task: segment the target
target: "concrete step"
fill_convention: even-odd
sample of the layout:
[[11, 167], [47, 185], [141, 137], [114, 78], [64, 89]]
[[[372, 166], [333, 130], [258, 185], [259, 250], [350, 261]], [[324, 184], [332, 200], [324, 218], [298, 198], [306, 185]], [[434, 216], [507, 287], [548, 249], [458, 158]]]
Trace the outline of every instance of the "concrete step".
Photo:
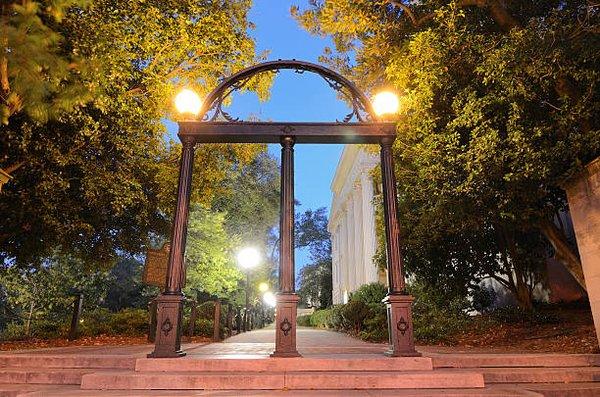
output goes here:
[[188, 372], [133, 372], [119, 371], [87, 374], [83, 376], [81, 388], [87, 390], [149, 390], [154, 389], [177, 390], [194, 390], [198, 389], [221, 390], [283, 390], [318, 390], [327, 389], [336, 390], [389, 389], [454, 388], [484, 388], [483, 376], [477, 372], [437, 370], [439, 371], [398, 371], [358, 372], [354, 371], [306, 372], [271, 372], [267, 373], [227, 372], [192, 373]]
[[[586, 382], [592, 382], [600, 380], [600, 368], [594, 367], [572, 367], [568, 368], [483, 368], [476, 370], [483, 374], [486, 384], [497, 383], [563, 383]], [[454, 370], [459, 373], [464, 370]], [[471, 371], [466, 369], [463, 371]]]
[[434, 368], [471, 368], [494, 367], [573, 367], [600, 366], [600, 355], [594, 354], [470, 354], [431, 354]]
[[118, 369], [133, 369], [135, 366], [136, 357], [117, 355], [90, 355], [86, 356], [66, 355], [45, 355], [7, 354], [2, 354], [0, 357], [0, 369], [8, 367], [25, 367], [48, 368], [95, 368]]
[[57, 368], [53, 369], [27, 368], [0, 368], [0, 384], [49, 384], [47, 385], [58, 384], [64, 385], [66, 384], [79, 385], [84, 374], [92, 373], [99, 371], [96, 369], [87, 369]]
[[431, 358], [415, 357], [399, 357], [395, 358], [379, 357], [377, 358], [334, 358], [269, 358], [247, 359], [197, 359], [193, 358], [173, 359], [137, 359], [135, 370], [143, 373], [149, 371], [154, 372], [171, 371], [175, 369], [179, 372], [198, 372], [202, 373], [211, 372], [284, 372], [293, 371], [297, 372], [306, 371], [316, 372], [321, 371], [399, 371], [422, 370], [433, 370]]

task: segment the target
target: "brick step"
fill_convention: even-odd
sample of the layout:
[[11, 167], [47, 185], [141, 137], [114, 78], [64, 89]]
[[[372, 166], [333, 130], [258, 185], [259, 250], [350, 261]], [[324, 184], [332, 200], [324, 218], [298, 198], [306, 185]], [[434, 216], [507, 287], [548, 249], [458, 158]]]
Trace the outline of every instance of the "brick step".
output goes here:
[[133, 369], [135, 365], [136, 358], [134, 357], [119, 355], [76, 356], [72, 355], [39, 355], [11, 354], [2, 354], [0, 357], [0, 369], [8, 367], [25, 367], [48, 368], [80, 368]]
[[89, 368], [85, 369], [61, 368], [47, 368], [43, 369], [37, 368], [26, 368], [0, 368], [0, 384], [45, 384], [50, 385], [54, 384], [69, 385], [80, 385], [83, 374], [98, 372], [98, 369]]
[[145, 390], [141, 391], [129, 390], [76, 390], [70, 389], [64, 390], [44, 391], [32, 392], [18, 395], [17, 397], [190, 397], [207, 396], [230, 397], [358, 397], [370, 396], [387, 397], [435, 397], [439, 396], [452, 397], [543, 397], [540, 394], [514, 387], [502, 387], [493, 386], [477, 389], [381, 389], [370, 392], [362, 390], [241, 390], [198, 391], [182, 390], [173, 391], [165, 390]]
[[[585, 382], [593, 382], [600, 379], [600, 368], [594, 367], [572, 367], [568, 368], [482, 368], [475, 370], [483, 374], [486, 384], [501, 383], [562, 383]], [[457, 369], [448, 371], [455, 371], [460, 374], [463, 371], [474, 371], [470, 369]]]
[[193, 358], [175, 359], [137, 359], [135, 370], [143, 373], [149, 371], [154, 372], [171, 371], [175, 369], [179, 372], [198, 372], [202, 373], [211, 372], [287, 372], [292, 371], [296, 372], [307, 371], [315, 372], [322, 371], [360, 371], [399, 371], [422, 370], [433, 370], [431, 358], [415, 357], [401, 357], [393, 358], [379, 357], [377, 358], [276, 358], [239, 359], [197, 359]]
[[457, 355], [449, 354], [430, 355], [431, 356], [434, 368], [471, 368], [494, 367], [573, 367], [600, 366], [600, 355], [594, 354], [472, 354], [474, 355], [462, 354]]
[[392, 372], [388, 371], [370, 372], [338, 371], [322, 372], [271, 372], [267, 373], [229, 372], [216, 372], [200, 374], [185, 372], [134, 372], [118, 371], [87, 374], [83, 376], [81, 388], [87, 390], [97, 389], [112, 390], [149, 390], [154, 389], [177, 390], [201, 390], [205, 389], [216, 390], [283, 390], [320, 390], [324, 389], [339, 390], [389, 389], [458, 388], [484, 388], [483, 376], [478, 372], [436, 370], [438, 371], [418, 371]]

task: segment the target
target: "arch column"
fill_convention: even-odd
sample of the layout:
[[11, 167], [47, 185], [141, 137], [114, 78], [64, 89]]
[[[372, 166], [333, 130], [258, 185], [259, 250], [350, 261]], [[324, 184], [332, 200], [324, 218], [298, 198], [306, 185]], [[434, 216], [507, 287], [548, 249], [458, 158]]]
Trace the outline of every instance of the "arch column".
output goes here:
[[174, 216], [168, 265], [164, 291], [159, 296], [156, 300], [157, 304], [157, 327], [155, 339], [155, 350], [147, 356], [154, 358], [167, 358], [180, 357], [186, 355], [181, 349], [181, 331], [184, 296], [182, 292], [182, 288], [185, 281], [184, 256], [185, 250], [192, 177], [194, 161], [195, 141], [194, 137], [179, 135], [182, 142], [182, 151], [180, 163], [177, 202]]
[[415, 349], [413, 333], [412, 312], [411, 308], [413, 297], [406, 293], [402, 258], [400, 248], [400, 232], [397, 209], [397, 197], [396, 182], [392, 152], [393, 138], [386, 138], [381, 141], [381, 166], [383, 190], [383, 201], [385, 224], [387, 263], [389, 287], [387, 296], [383, 300], [387, 307], [389, 340], [390, 348], [385, 354], [391, 356], [421, 356]]
[[281, 139], [281, 184], [280, 235], [280, 256], [279, 279], [280, 291], [277, 295], [276, 314], [276, 332], [275, 351], [270, 355], [274, 357], [295, 357], [300, 356], [296, 347], [296, 326], [297, 304], [299, 298], [295, 292], [294, 240], [294, 148], [294, 137], [286, 136]]

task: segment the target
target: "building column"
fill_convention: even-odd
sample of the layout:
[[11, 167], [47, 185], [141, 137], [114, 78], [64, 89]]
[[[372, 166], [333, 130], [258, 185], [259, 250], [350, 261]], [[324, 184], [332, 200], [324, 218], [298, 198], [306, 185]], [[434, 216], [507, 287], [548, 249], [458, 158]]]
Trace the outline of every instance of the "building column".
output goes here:
[[354, 269], [356, 289], [358, 289], [361, 285], [365, 284], [364, 271], [363, 251], [364, 239], [363, 229], [362, 198], [361, 192], [362, 188], [360, 184], [354, 186], [352, 197], [354, 210], [353, 214], [354, 234]]
[[393, 356], [420, 356], [414, 346], [412, 315], [411, 307], [413, 298], [406, 293], [402, 259], [400, 245], [400, 233], [397, 210], [397, 195], [392, 148], [393, 139], [385, 139], [381, 143], [381, 167], [383, 187], [383, 201], [386, 237], [386, 245], [388, 276], [389, 283], [388, 294], [383, 301], [387, 305], [389, 340], [390, 348], [386, 355]]
[[370, 283], [379, 281], [378, 274], [378, 269], [373, 260], [377, 247], [375, 227], [375, 216], [373, 200], [374, 198], [373, 185], [373, 181], [368, 173], [364, 173], [361, 177], [362, 191], [362, 199], [363, 211], [364, 249], [363, 258], [365, 265], [365, 279]]
[[280, 258], [279, 277], [280, 291], [277, 295], [276, 316], [276, 333], [275, 350], [270, 356], [275, 357], [295, 357], [300, 356], [296, 347], [296, 325], [297, 303], [299, 298], [295, 292], [294, 240], [294, 148], [294, 137], [282, 137], [281, 143], [282, 147], [281, 154], [281, 186], [280, 199], [281, 203], [280, 224]]
[[348, 256], [348, 227], [346, 214], [347, 212], [347, 207], [344, 207], [343, 212], [340, 216], [340, 227], [341, 231], [340, 236], [340, 270], [341, 278], [340, 276], [341, 286], [341, 302], [345, 304], [345, 293], [349, 288], [350, 282], [348, 270], [348, 265], [349, 261]]
[[347, 247], [346, 254], [347, 258], [346, 263], [346, 269], [348, 276], [348, 283], [347, 285], [348, 293], [353, 292], [356, 288], [355, 255], [354, 249], [356, 244], [354, 231], [355, 227], [353, 220], [354, 210], [354, 205], [351, 198], [351, 194], [350, 193], [346, 203], [346, 218], [345, 218], [347, 234]]
[[598, 340], [600, 345], [600, 158], [597, 158], [585, 167], [584, 171], [565, 186], [567, 194], [570, 212], [572, 218], [586, 286]]
[[171, 237], [169, 259], [164, 291], [156, 298], [157, 306], [157, 326], [155, 338], [155, 350], [147, 356], [153, 358], [167, 358], [180, 357], [186, 355], [181, 349], [181, 331], [184, 296], [182, 292], [182, 288], [185, 281], [184, 257], [186, 241], [188, 216], [194, 160], [195, 138], [187, 136], [180, 136], [182, 143], [182, 151], [180, 165], [177, 200], [177, 204], [175, 212]]

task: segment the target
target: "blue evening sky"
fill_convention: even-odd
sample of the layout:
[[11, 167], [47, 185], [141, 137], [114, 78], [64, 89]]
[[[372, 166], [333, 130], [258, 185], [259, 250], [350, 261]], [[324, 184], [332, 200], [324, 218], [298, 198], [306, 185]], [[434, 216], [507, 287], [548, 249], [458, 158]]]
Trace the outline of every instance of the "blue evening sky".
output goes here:
[[[234, 94], [233, 104], [226, 110], [233, 116], [245, 119], [251, 115], [266, 121], [334, 121], [342, 118], [351, 111], [345, 103], [336, 98], [335, 92], [319, 76], [310, 73], [296, 74], [292, 71], [282, 71], [275, 79], [270, 98], [267, 102], [260, 103], [254, 93]], [[306, 9], [308, 0], [289, 1], [281, 0], [255, 0], [249, 18], [257, 27], [249, 33], [255, 38], [258, 53], [269, 51], [268, 60], [287, 59], [303, 60], [318, 63], [318, 57], [322, 54], [324, 47], [333, 45], [328, 38], [312, 36], [300, 27], [290, 14], [290, 7], [294, 4]], [[343, 147], [342, 145], [295, 145], [295, 196], [301, 205], [295, 209], [297, 213], [321, 207], [330, 207], [331, 201], [330, 185]], [[296, 250], [296, 266], [297, 270], [309, 261], [307, 254], [304, 250]], [[269, 152], [280, 158], [280, 149], [279, 145], [269, 145]], [[170, 129], [175, 126], [168, 122]]]

